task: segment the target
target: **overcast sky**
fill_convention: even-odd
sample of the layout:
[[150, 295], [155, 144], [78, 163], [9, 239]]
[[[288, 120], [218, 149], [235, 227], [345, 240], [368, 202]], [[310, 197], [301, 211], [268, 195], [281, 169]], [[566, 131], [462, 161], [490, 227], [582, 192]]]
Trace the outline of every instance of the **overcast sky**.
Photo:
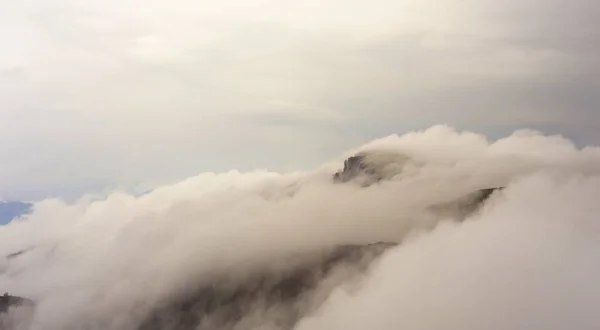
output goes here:
[[246, 170], [265, 168], [281, 171], [310, 169], [346, 149], [375, 138], [444, 123], [498, 137], [517, 129], [527, 127], [566, 135], [580, 144], [600, 145], [600, 2], [596, 0], [360, 0], [352, 1], [330, 0], [0, 0], [0, 183], [0, 197], [19, 199], [75, 195], [109, 186], [164, 182], [208, 171]]

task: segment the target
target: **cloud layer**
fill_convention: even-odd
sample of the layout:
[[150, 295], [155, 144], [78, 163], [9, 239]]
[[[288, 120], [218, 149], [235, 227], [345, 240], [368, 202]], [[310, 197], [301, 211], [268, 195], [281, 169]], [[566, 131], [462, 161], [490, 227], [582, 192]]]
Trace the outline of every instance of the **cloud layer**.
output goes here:
[[[0, 264], [0, 287], [9, 292], [33, 298], [39, 303], [33, 329], [60, 329], [71, 328], [126, 329], [136, 322], [140, 311], [181, 286], [201, 283], [214, 274], [246, 274], [253, 269], [280, 264], [299, 252], [311, 253], [340, 244], [405, 241], [375, 264], [358, 289], [335, 291], [320, 309], [301, 321], [297, 329], [362, 329], [367, 326], [380, 328], [451, 329], [510, 328], [587, 329], [600, 323], [594, 309], [600, 298], [594, 282], [600, 273], [597, 237], [597, 196], [600, 191], [600, 148], [577, 149], [571, 142], [558, 136], [544, 136], [534, 131], [519, 131], [492, 144], [482, 135], [456, 131], [446, 126], [437, 126], [424, 131], [374, 140], [347, 153], [368, 150], [396, 151], [410, 156], [415, 162], [392, 180], [364, 189], [351, 184], [332, 184], [331, 175], [341, 164], [337, 159], [311, 172], [290, 174], [267, 172], [205, 173], [138, 197], [116, 192], [101, 201], [86, 197], [74, 204], [50, 199], [36, 204], [31, 214], [0, 229], [0, 253], [5, 254], [33, 247], [28, 253]], [[481, 212], [460, 225], [429, 212], [429, 206], [453, 200], [472, 191], [491, 186], [507, 186]], [[267, 316], [260, 322], [269, 324]]]
[[595, 285], [595, 275], [600, 273], [600, 255], [595, 252], [598, 247], [598, 208], [593, 200], [600, 192], [600, 178], [560, 178], [550, 175], [538, 175], [518, 182], [503, 197], [503, 201], [485, 210], [483, 214], [462, 225], [442, 225], [431, 233], [388, 253], [376, 268], [358, 293], [337, 292], [317, 315], [307, 319], [297, 329], [364, 329], [370, 327], [380, 329], [532, 329], [587, 329], [596, 327], [600, 321], [593, 307], [600, 303], [600, 292]]

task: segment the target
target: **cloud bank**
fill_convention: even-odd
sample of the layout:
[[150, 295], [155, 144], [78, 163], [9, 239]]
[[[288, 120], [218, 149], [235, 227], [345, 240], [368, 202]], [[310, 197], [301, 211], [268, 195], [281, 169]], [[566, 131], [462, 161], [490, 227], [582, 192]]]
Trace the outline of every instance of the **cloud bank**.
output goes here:
[[[172, 292], [225, 274], [239, 276], [279, 264], [283, 268], [300, 253], [313, 254], [341, 244], [364, 244], [382, 241], [402, 242], [372, 265], [356, 288], [338, 287], [296, 325], [297, 329], [394, 329], [401, 328], [416, 329], [590, 329], [600, 324], [595, 308], [600, 302], [600, 293], [594, 281], [600, 274], [600, 256], [597, 197], [600, 192], [600, 150], [596, 146], [579, 149], [564, 138], [523, 130], [492, 143], [483, 136], [468, 132], [458, 132], [448, 126], [436, 126], [427, 130], [374, 140], [310, 172], [283, 174], [272, 172], [249, 172], [205, 173], [137, 197], [116, 191], [100, 201], [89, 196], [71, 204], [52, 198], [35, 204], [31, 214], [0, 228], [0, 254], [31, 248], [26, 254], [0, 263], [0, 290], [32, 298], [38, 303], [32, 329], [132, 329], [145, 310]], [[415, 161], [392, 179], [364, 189], [352, 184], [332, 184], [331, 175], [339, 168], [344, 157], [365, 150], [385, 150], [406, 154]], [[461, 223], [436, 216], [427, 209], [432, 205], [450, 201], [472, 191], [491, 186], [506, 186], [478, 213]], [[278, 329], [274, 314], [264, 313], [253, 323]]]

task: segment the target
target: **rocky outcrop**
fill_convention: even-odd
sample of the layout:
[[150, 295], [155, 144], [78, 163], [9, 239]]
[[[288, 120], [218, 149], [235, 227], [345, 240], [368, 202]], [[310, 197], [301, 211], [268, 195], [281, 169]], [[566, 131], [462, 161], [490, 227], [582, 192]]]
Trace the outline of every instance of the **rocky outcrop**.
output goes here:
[[334, 183], [344, 183], [352, 181], [356, 181], [364, 186], [368, 186], [383, 180], [390, 179], [395, 175], [401, 172], [403, 168], [411, 159], [403, 154], [383, 151], [370, 151], [368, 152], [362, 152], [350, 157], [344, 161], [343, 169], [337, 172], [333, 176]]
[[486, 201], [492, 197], [494, 193], [503, 189], [503, 187], [495, 187], [489, 188], [481, 189], [453, 201], [442, 204], [433, 205], [428, 209], [441, 218], [452, 218], [462, 220], [475, 213], [483, 207]]
[[8, 293], [4, 293], [4, 295], [0, 296], [0, 313], [6, 313], [9, 309], [11, 307], [21, 307], [19, 306], [31, 307], [35, 305], [33, 301], [29, 299], [21, 297], [9, 295]]
[[26, 298], [10, 295], [6, 293], [0, 297], [0, 329], [5, 330], [24, 330], [28, 329], [28, 324], [32, 319], [35, 306], [34, 301]]
[[347, 182], [357, 177], [362, 174], [373, 176], [374, 181], [378, 181], [382, 179], [377, 176], [377, 174], [374, 170], [369, 168], [364, 162], [364, 156], [360, 155], [352, 156], [345, 160], [344, 163], [343, 169], [335, 173], [333, 177], [334, 182]]
[[[345, 160], [343, 168], [335, 173], [332, 178], [334, 183], [344, 183], [355, 182], [366, 188], [383, 180], [388, 180], [401, 173], [405, 166], [411, 161], [409, 157], [398, 153], [383, 151], [370, 151], [359, 153]], [[462, 219], [475, 212], [497, 191], [502, 190], [504, 187], [488, 187], [473, 192], [456, 200], [439, 205], [433, 205], [428, 209], [442, 217], [452, 217]]]

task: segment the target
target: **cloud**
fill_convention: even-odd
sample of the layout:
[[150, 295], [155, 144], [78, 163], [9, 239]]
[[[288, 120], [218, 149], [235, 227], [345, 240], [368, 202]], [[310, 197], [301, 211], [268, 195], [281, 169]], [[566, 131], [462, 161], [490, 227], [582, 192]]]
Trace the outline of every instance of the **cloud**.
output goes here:
[[519, 182], [506, 192], [502, 201], [489, 208], [481, 215], [461, 225], [449, 224], [438, 227], [429, 235], [420, 237], [388, 253], [372, 271], [367, 281], [358, 292], [349, 293], [340, 290], [332, 295], [325, 307], [312, 317], [305, 320], [297, 329], [363, 329], [367, 327], [382, 329], [414, 328], [423, 329], [528, 329], [532, 327], [547, 329], [579, 329], [594, 328], [599, 320], [593, 308], [600, 301], [600, 291], [593, 285], [595, 276], [600, 270], [597, 253], [598, 210], [590, 197], [600, 192], [600, 179], [538, 175]]
[[[39, 301], [34, 327], [48, 329], [79, 328], [99, 324], [104, 329], [130, 328], [144, 309], [184, 284], [200, 284], [210, 274], [245, 274], [264, 265], [274, 266], [300, 252], [310, 253], [341, 244], [407, 240], [404, 244], [384, 255], [357, 290], [338, 289], [317, 312], [299, 323], [299, 329], [340, 328], [374, 326], [384, 329], [398, 326], [441, 329], [514, 328], [538, 327], [583, 329], [599, 320], [592, 310], [600, 296], [593, 287], [598, 274], [595, 236], [597, 208], [595, 198], [600, 190], [600, 148], [577, 149], [572, 142], [559, 136], [544, 136], [533, 130], [522, 130], [495, 142], [475, 133], [459, 131], [447, 126], [436, 126], [424, 131], [382, 138], [348, 151], [348, 155], [360, 150], [387, 150], [406, 154], [415, 161], [394, 179], [366, 189], [331, 182], [331, 175], [341, 164], [341, 159], [324, 164], [314, 171], [287, 174], [265, 171], [247, 172], [205, 173], [137, 197], [116, 191], [101, 199], [90, 196], [73, 203], [50, 199], [35, 204], [31, 214], [0, 229], [0, 254], [36, 247], [27, 253], [0, 266], [0, 285], [6, 291]], [[482, 212], [460, 225], [427, 212], [429, 206], [454, 199], [480, 188], [506, 186], [506, 190], [491, 201]]]

